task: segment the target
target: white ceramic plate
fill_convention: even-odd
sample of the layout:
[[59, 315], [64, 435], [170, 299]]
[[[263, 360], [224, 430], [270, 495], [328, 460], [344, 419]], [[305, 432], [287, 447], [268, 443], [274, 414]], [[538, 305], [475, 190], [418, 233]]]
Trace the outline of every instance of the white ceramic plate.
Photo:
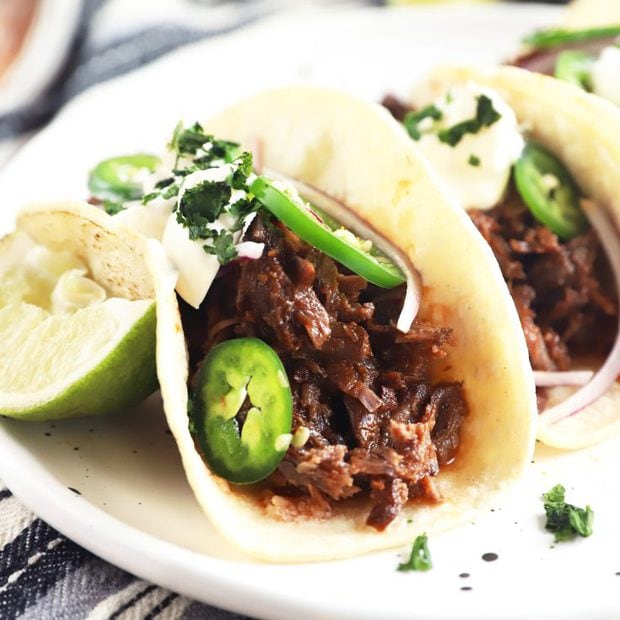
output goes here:
[[[429, 573], [399, 573], [394, 570], [409, 549], [331, 563], [281, 566], [256, 563], [223, 542], [202, 515], [185, 480], [173, 441], [167, 431], [157, 396], [138, 410], [110, 418], [41, 424], [0, 423], [0, 475], [15, 494], [60, 531], [97, 554], [138, 575], [195, 598], [251, 615], [272, 618], [428, 619], [453, 618], [620, 618], [620, 545], [618, 475], [620, 468], [620, 439], [578, 453], [563, 453], [540, 447], [530, 472], [508, 500], [469, 524], [429, 541], [435, 567]], [[3, 207], [1, 228], [9, 230], [15, 209], [28, 200], [84, 197], [87, 170], [101, 158], [126, 152], [160, 149], [178, 118], [199, 119], [233, 100], [264, 87], [287, 82], [309, 82], [336, 85], [376, 100], [387, 91], [406, 93], [428, 65], [440, 60], [500, 60], [524, 32], [552, 22], [558, 14], [547, 7], [488, 6], [398, 11], [372, 9], [280, 17], [229, 36], [184, 49], [139, 72], [97, 88], [80, 97], [26, 147], [0, 178]], [[594, 506], [596, 532], [591, 538], [557, 545], [543, 527], [541, 494], [560, 481], [567, 487], [570, 501]], [[483, 561], [482, 554], [497, 553], [497, 561]]]

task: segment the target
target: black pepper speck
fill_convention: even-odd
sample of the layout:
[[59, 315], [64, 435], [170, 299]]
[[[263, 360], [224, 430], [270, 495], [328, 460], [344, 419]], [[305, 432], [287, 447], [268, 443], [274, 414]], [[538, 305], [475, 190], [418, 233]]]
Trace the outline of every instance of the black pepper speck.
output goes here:
[[82, 495], [82, 493], [78, 490], [72, 487], [67, 487], [69, 490], [78, 495]]
[[470, 576], [470, 574], [466, 572], [462, 572], [464, 573], [460, 573], [459, 576], [461, 578], [469, 578]]
[[462, 591], [471, 591], [472, 589], [472, 587], [468, 586], [464, 586], [459, 589]]
[[485, 553], [481, 556], [483, 560], [488, 562], [495, 561], [499, 558], [498, 554], [492, 552], [488, 552], [486, 553]]
[[45, 432], [44, 435], [48, 437], [51, 437], [52, 435], [53, 434], [49, 432]]

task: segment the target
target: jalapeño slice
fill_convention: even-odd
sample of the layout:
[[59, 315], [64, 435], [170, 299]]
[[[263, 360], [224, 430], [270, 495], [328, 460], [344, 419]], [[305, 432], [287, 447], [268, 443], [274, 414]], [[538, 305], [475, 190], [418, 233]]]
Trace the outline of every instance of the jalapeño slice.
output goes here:
[[566, 168], [548, 151], [536, 143], [528, 142], [520, 158], [515, 165], [515, 180], [516, 186], [525, 203], [535, 218], [563, 240], [569, 240], [588, 229], [588, 222], [579, 204], [580, 196], [579, 189]]
[[288, 448], [291, 440], [292, 412], [292, 394], [283, 364], [274, 350], [261, 340], [254, 338], [238, 338], [220, 343], [209, 352], [196, 376], [196, 387], [190, 405], [191, 428], [207, 462], [214, 472], [229, 481], [238, 484], [254, 483], [265, 478], [277, 468]]
[[373, 284], [385, 288], [392, 288], [404, 283], [406, 279], [401, 270], [382, 254], [366, 251], [356, 237], [344, 229], [334, 229], [328, 225], [328, 219], [322, 217], [318, 210], [312, 210], [309, 205], [302, 204], [274, 185], [272, 181], [264, 177], [257, 177], [250, 186], [250, 190], [264, 207], [302, 239]]
[[106, 200], [125, 201], [139, 199], [142, 195], [141, 177], [147, 172], [153, 172], [160, 163], [160, 157], [148, 154], [136, 154], [134, 155], [120, 156], [102, 161], [90, 172], [88, 183], [89, 189], [95, 197]]

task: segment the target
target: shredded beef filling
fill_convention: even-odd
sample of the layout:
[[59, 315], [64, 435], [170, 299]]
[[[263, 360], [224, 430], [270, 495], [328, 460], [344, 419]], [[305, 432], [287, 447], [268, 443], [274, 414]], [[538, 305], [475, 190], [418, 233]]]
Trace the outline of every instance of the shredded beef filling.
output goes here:
[[386, 528], [409, 499], [416, 497], [438, 502], [440, 498], [431, 481], [441, 466], [453, 460], [458, 447], [461, 423], [468, 410], [461, 383], [433, 383], [429, 375], [433, 361], [442, 358], [451, 342], [451, 329], [435, 327], [416, 321], [407, 335], [397, 331], [394, 325], [404, 298], [405, 288], [383, 290], [354, 275], [277, 223], [258, 214], [246, 234], [245, 239], [266, 244], [262, 257], [256, 260], [242, 259], [228, 265], [214, 284], [200, 310], [193, 313], [184, 308], [184, 322], [190, 344], [190, 363], [194, 369], [209, 349], [222, 340], [243, 336], [259, 337], [276, 350], [286, 368], [293, 395], [293, 430], [303, 426], [309, 429], [309, 440], [300, 448], [290, 447], [277, 471], [267, 480], [266, 510], [281, 519], [297, 515], [330, 516], [334, 502], [366, 493], [373, 503], [366, 523], [380, 531]]
[[493, 250], [513, 296], [525, 334], [532, 365], [535, 370], [552, 371], [569, 369], [575, 358], [606, 356], [613, 345], [617, 312], [617, 306], [607, 262], [594, 230], [590, 230], [566, 242], [562, 241], [547, 228], [537, 223], [514, 192], [497, 207], [488, 211], [471, 211], [470, 216]]

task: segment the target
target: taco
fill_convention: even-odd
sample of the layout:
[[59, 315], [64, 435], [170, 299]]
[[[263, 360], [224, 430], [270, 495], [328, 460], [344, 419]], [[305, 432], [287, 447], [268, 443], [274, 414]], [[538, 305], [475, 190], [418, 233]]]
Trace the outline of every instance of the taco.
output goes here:
[[513, 67], [484, 70], [451, 68], [436, 71], [415, 95], [415, 110], [405, 114], [403, 123], [493, 249], [518, 309], [537, 383], [540, 409], [538, 439], [557, 448], [579, 448], [595, 443], [620, 430], [620, 346], [618, 336], [618, 313], [620, 200], [615, 186], [620, 169], [620, 150], [615, 138], [620, 130], [620, 111], [608, 102], [552, 78]]
[[0, 331], [3, 345], [0, 355], [0, 414], [24, 420], [47, 420], [119, 411], [142, 400], [156, 389], [155, 354], [155, 307], [153, 282], [143, 254], [144, 239], [131, 230], [116, 226], [112, 219], [93, 206], [79, 203], [52, 203], [31, 206], [21, 210], [18, 216], [16, 231], [0, 240]]
[[305, 561], [344, 557], [407, 543], [423, 532], [434, 533], [465, 521], [520, 475], [531, 458], [536, 408], [533, 382], [518, 318], [491, 252], [464, 213], [450, 203], [400, 127], [380, 107], [331, 90], [291, 88], [261, 94], [225, 111], [204, 126], [178, 127], [172, 142], [174, 171], [157, 171], [142, 202], [173, 202], [161, 244], [150, 240], [150, 260], [158, 291], [157, 364], [165, 412], [197, 500], [220, 531], [246, 552], [271, 561]]

